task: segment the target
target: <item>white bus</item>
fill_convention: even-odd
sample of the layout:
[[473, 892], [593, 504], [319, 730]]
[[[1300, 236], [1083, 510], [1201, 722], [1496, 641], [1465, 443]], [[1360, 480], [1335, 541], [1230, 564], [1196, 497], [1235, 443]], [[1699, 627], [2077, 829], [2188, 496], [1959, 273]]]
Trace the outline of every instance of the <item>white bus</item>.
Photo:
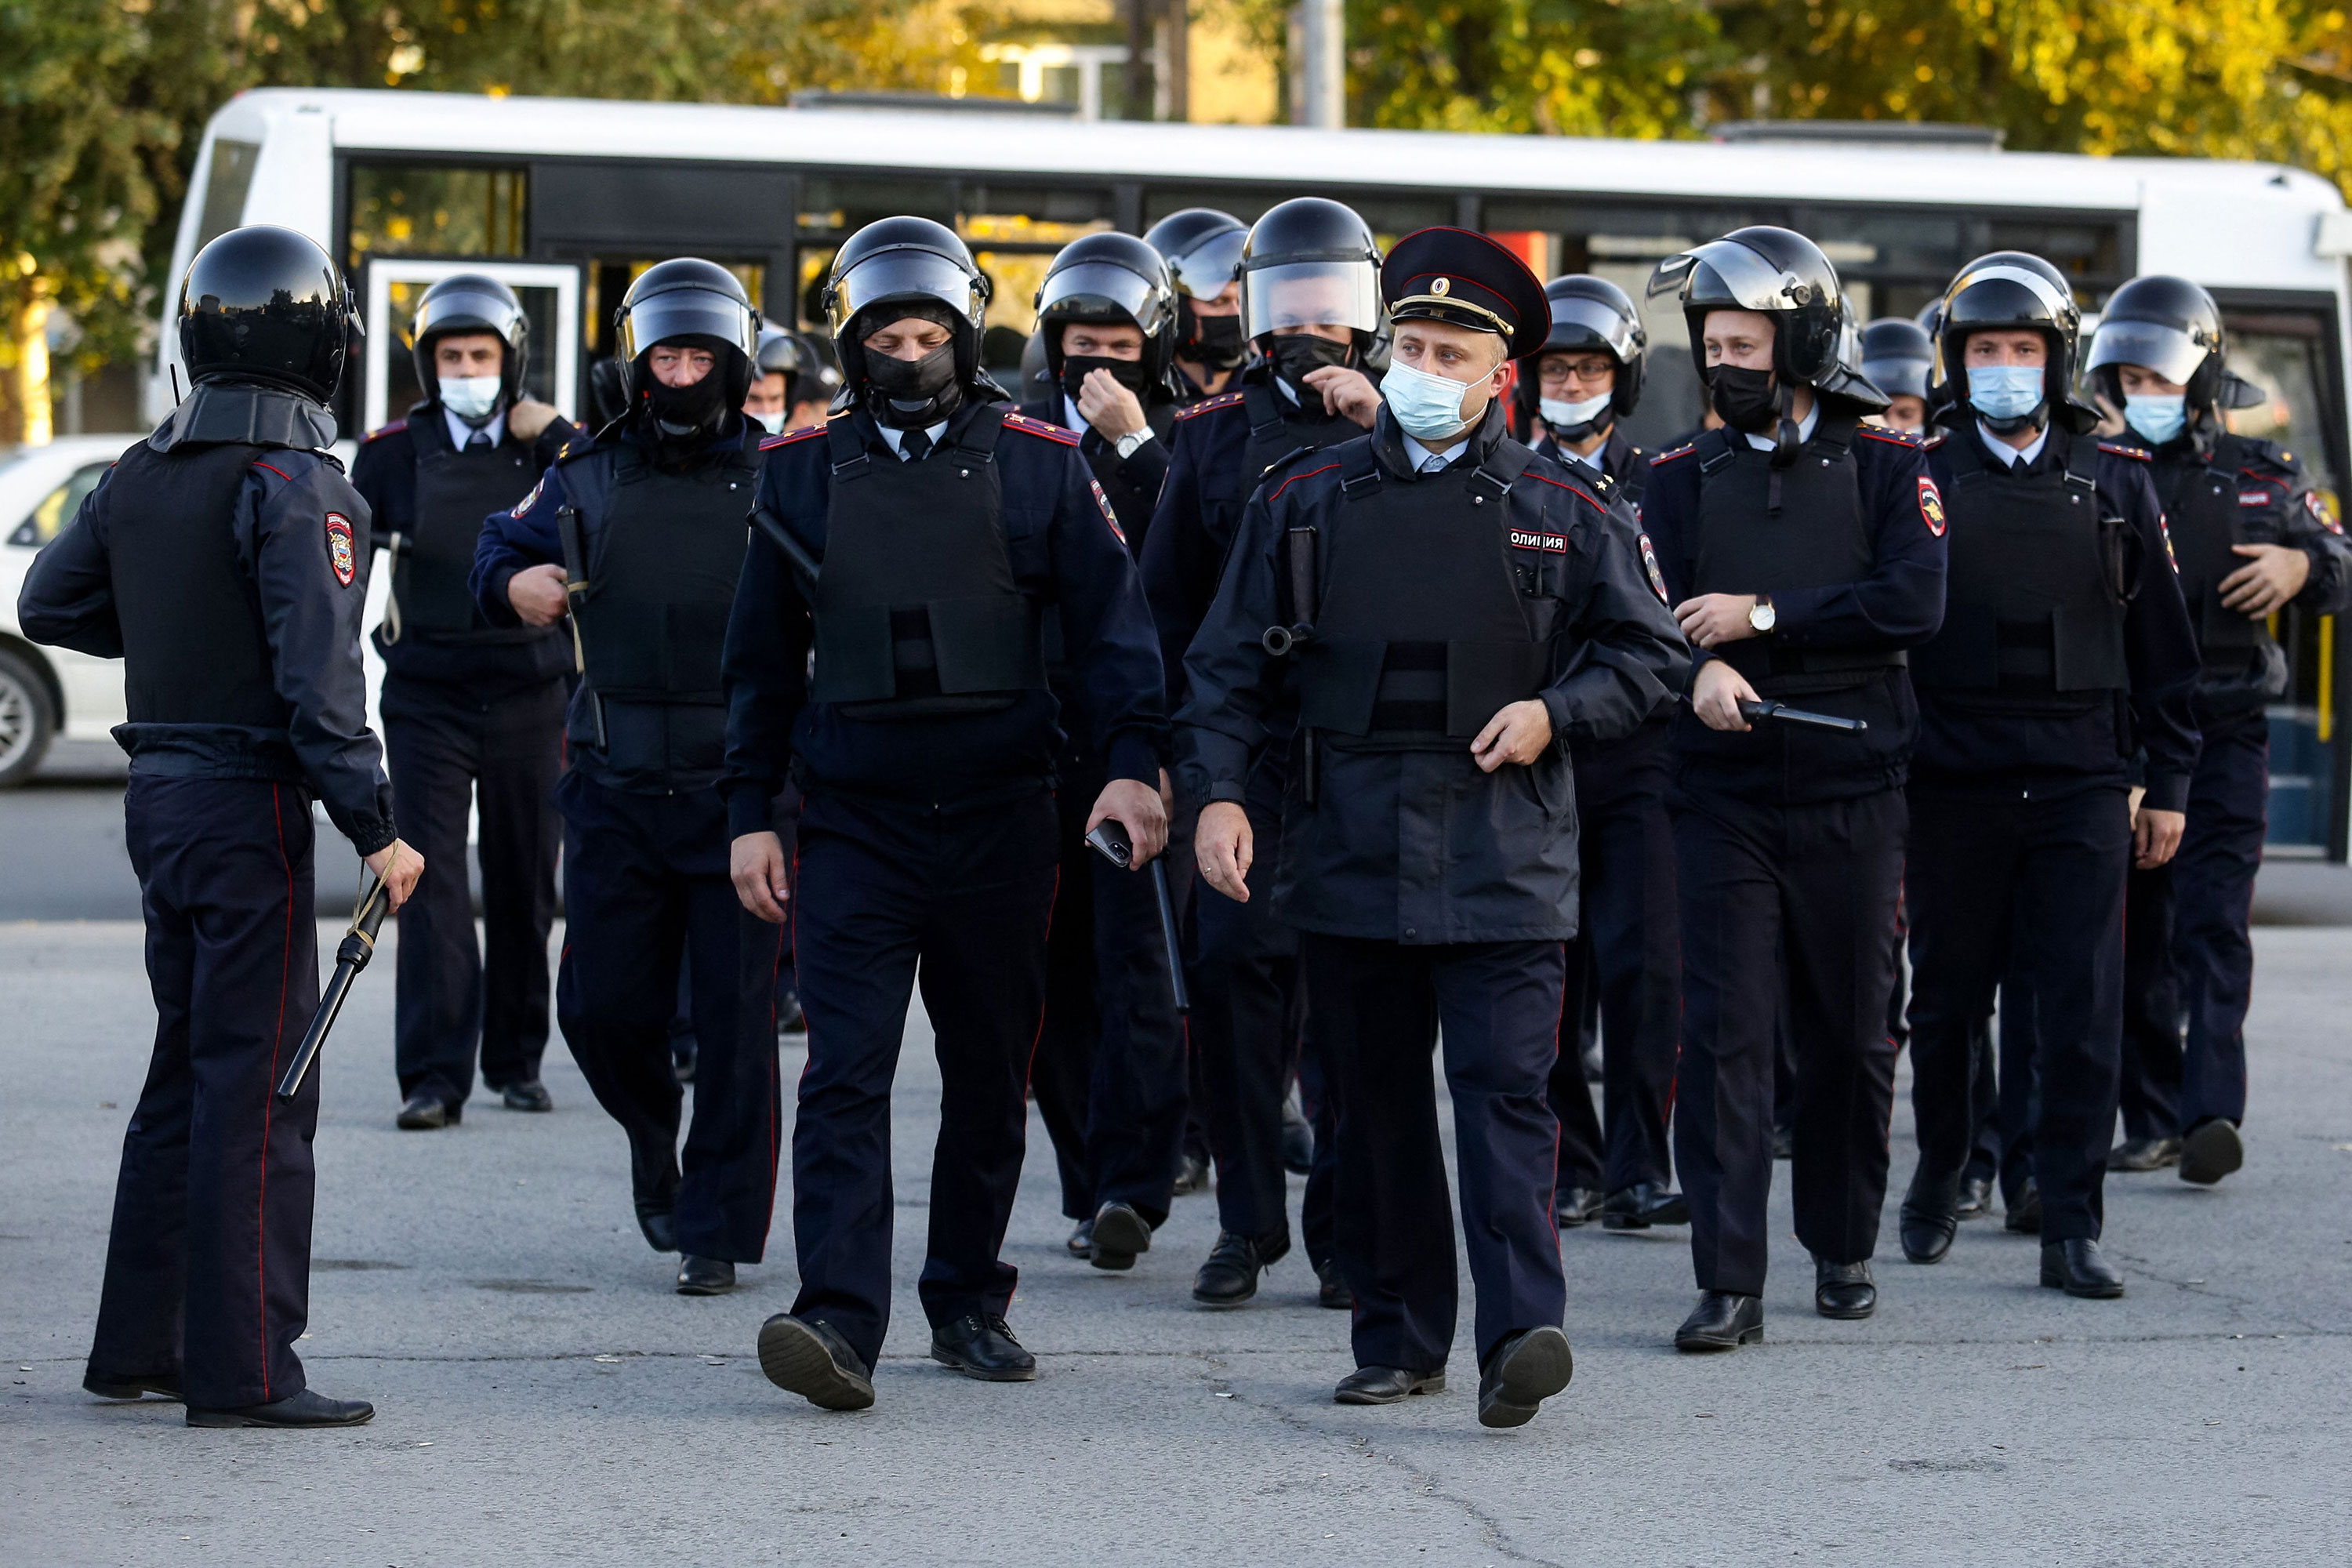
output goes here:
[[[1430, 224], [1453, 223], [1504, 237], [1544, 275], [1587, 270], [1615, 278], [1636, 298], [1655, 258], [1747, 223], [1780, 223], [1814, 237], [1837, 263], [1859, 321], [1917, 311], [1970, 257], [1999, 247], [2035, 251], [2071, 273], [2086, 311], [2135, 273], [2177, 272], [2210, 288], [2229, 319], [2234, 368], [2271, 395], [2235, 422], [2287, 443], [2331, 491], [2352, 471], [2346, 393], [2352, 216], [2330, 182], [2283, 165], [2014, 153], [1889, 127], [1888, 141], [1649, 142], [1093, 121], [960, 109], [756, 108], [342, 90], [266, 89], [241, 94], [209, 122], [178, 233], [173, 277], [208, 239], [238, 223], [277, 223], [310, 234], [346, 264], [368, 314], [366, 355], [341, 408], [348, 435], [403, 415], [416, 392], [401, 344], [412, 300], [432, 279], [461, 268], [506, 278], [533, 319], [532, 389], [570, 415], [584, 403], [584, 366], [609, 349], [612, 308], [635, 270], [671, 255], [701, 255], [734, 267], [771, 321], [822, 326], [815, 294], [835, 246], [863, 222], [898, 213], [926, 215], [956, 226], [996, 284], [988, 360], [1010, 366], [1032, 322], [1030, 299], [1050, 254], [1075, 236], [1105, 227], [1138, 232], [1174, 209], [1206, 204], [1248, 219], [1289, 195], [1324, 194], [1353, 204], [1385, 239]], [[2352, 751], [2340, 735], [2348, 700], [2332, 626], [2289, 611], [2279, 632], [2292, 652], [2294, 686], [2273, 711], [2273, 848], [2345, 858]], [[1701, 400], [1678, 314], [1652, 315], [1653, 384], [1628, 434], [1654, 445], [1696, 424]], [[168, 407], [177, 345], [167, 315], [147, 412]]]

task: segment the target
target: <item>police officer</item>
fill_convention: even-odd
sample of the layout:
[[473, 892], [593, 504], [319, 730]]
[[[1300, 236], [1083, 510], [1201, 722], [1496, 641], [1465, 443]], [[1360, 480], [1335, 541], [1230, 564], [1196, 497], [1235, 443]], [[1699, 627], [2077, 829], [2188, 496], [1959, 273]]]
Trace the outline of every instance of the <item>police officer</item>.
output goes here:
[[[1117, 823], [1140, 867], [1164, 845], [1167, 820], [1158, 788], [1167, 739], [1156, 648], [1133, 565], [1070, 431], [1011, 412], [978, 363], [988, 284], [954, 233], [927, 219], [894, 216], [863, 227], [836, 252], [825, 293], [850, 401], [820, 429], [782, 437], [767, 451], [752, 544], [728, 633], [729, 783], [736, 886], [746, 908], [770, 921], [792, 912], [810, 1043], [793, 1142], [794, 1226], [802, 1287], [792, 1309], [762, 1325], [761, 1361], [771, 1380], [827, 1409], [869, 1406], [890, 1299], [889, 1095], [918, 963], [944, 1082], [920, 1298], [933, 1330], [932, 1357], [967, 1376], [993, 1382], [1034, 1379], [1037, 1367], [1004, 1321], [1017, 1272], [999, 1258], [1022, 1165], [1028, 1063], [1038, 1031], [1057, 856], [1053, 763], [1062, 743], [1039, 624], [1045, 605], [1056, 610], [1084, 722], [1106, 775], [1084, 828]], [[767, 805], [788, 775], [803, 790], [797, 889], [788, 890]]]
[[[1187, 1058], [1153, 889], [1148, 879], [1118, 871], [1084, 844], [1089, 812], [1105, 781], [1103, 754], [1087, 735], [1057, 619], [1047, 633], [1048, 674], [1066, 714], [1067, 742], [1056, 765], [1062, 868], [1048, 948], [1045, 1009], [1030, 1079], [1058, 1162], [1066, 1215], [1079, 1224], [1070, 1247], [1101, 1268], [1129, 1268], [1169, 1213], [1187, 1105]], [[1160, 254], [1135, 237], [1102, 232], [1074, 241], [1052, 261], [1034, 301], [1053, 395], [1022, 405], [1024, 416], [1082, 432], [1078, 450], [1116, 517], [1130, 555], [1142, 545], [1168, 468], [1166, 439], [1176, 406], [1169, 380], [1176, 320], [1175, 293]]]
[[[565, 730], [572, 760], [555, 792], [564, 821], [566, 942], [558, 976], [558, 1020], [593, 1091], [629, 1138], [635, 1214], [649, 1246], [680, 1254], [678, 1293], [710, 1296], [734, 1288], [737, 1264], [761, 1261], [771, 1220], [782, 1117], [772, 1000], [781, 951], [777, 931], [741, 914], [728, 876], [726, 805], [718, 788], [725, 740], [720, 639], [743, 555], [761, 429], [741, 415], [759, 318], [733, 274], [709, 261], [682, 258], [654, 265], [632, 282], [615, 316], [629, 410], [624, 418], [563, 454], [530, 497], [485, 524], [472, 585], [492, 624], [550, 626], [572, 612], [585, 663]], [[679, 1163], [680, 1089], [672, 1070], [668, 1037], [682, 962], [690, 965], [696, 1055], [694, 1115]]]
[[1239, 280], [1242, 254], [1250, 230], [1232, 214], [1198, 206], [1173, 213], [1149, 228], [1142, 238], [1166, 259], [1177, 299], [1172, 365], [1179, 402], [1191, 404], [1223, 393], [1248, 355], [1249, 341], [1242, 331]]
[[[1549, 1100], [1562, 1128], [1555, 1215], [1563, 1227], [1585, 1224], [1598, 1215], [1607, 1229], [1637, 1229], [1687, 1221], [1687, 1206], [1671, 1189], [1667, 1127], [1679, 1031], [1679, 953], [1671, 826], [1664, 806], [1670, 700], [1630, 735], [1616, 739], [1571, 744], [1579, 811], [1582, 919], [1568, 951], [1561, 1053], [1550, 1079]], [[1518, 378], [1517, 395], [1538, 453], [1603, 474], [1621, 499], [1637, 509], [1651, 455], [1626, 440], [1617, 423], [1639, 406], [1648, 338], [1633, 301], [1613, 284], [1594, 276], [1571, 274], [1547, 284], [1550, 328], [1530, 374]], [[1605, 1022], [1602, 1079], [1606, 1130], [1594, 1117], [1579, 1044], [1590, 1022]]]
[[[2195, 639], [2169, 560], [2145, 452], [2095, 441], [2096, 413], [2073, 398], [2079, 314], [2064, 276], [2040, 257], [1999, 251], [1969, 263], [1946, 290], [1938, 372], [1954, 388], [1921, 497], [1949, 511], [1950, 562], [1943, 626], [1913, 658], [1921, 712], [1906, 878], [1914, 989], [1909, 1013], [1920, 1161], [1902, 1208], [1901, 1243], [1913, 1262], [1936, 1263], [1948, 1251], [1972, 1132], [1970, 1037], [2006, 973], [2028, 994], [2039, 1109], [2032, 1128], [2032, 1163], [2041, 1208], [2041, 1283], [2086, 1299], [2121, 1296], [2125, 1280], [2100, 1253], [2104, 1164], [2116, 1107], [2126, 865], [2160, 866], [2177, 847], [2199, 746], [2189, 699], [2199, 668]], [[2145, 794], [2134, 813], [2126, 784], [2135, 750], [2145, 748]]]
[[[1249, 230], [1240, 260], [1243, 324], [1259, 358], [1239, 374], [1239, 389], [1188, 405], [1177, 418], [1170, 469], [1143, 554], [1142, 570], [1175, 704], [1186, 695], [1185, 653], [1204, 622], [1250, 495], [1272, 466], [1360, 436], [1371, 426], [1381, 396], [1363, 369], [1380, 331], [1379, 250], [1368, 225], [1352, 210], [1325, 198], [1301, 197], [1274, 206]], [[1301, 1216], [1305, 1245], [1323, 1306], [1345, 1309], [1350, 1301], [1331, 1247], [1329, 1201], [1336, 1110], [1311, 1047], [1301, 1054], [1297, 1013], [1297, 934], [1272, 916], [1269, 902], [1202, 898], [1194, 887], [1189, 1035], [1198, 1058], [1202, 1116], [1216, 1159], [1220, 1235], [1194, 1282], [1195, 1301], [1213, 1308], [1236, 1307], [1255, 1297], [1260, 1274], [1291, 1247], [1282, 1154], [1283, 1112], [1293, 1059], [1318, 1089], [1318, 1170], [1310, 1175]], [[1288, 714], [1268, 715], [1274, 737], [1255, 758], [1245, 801], [1263, 853], [1251, 878], [1262, 893], [1278, 873], [1278, 822], [1289, 770]]]
[[[1776, 1032], [1783, 996], [1794, 1063], [1793, 1159], [1796, 1234], [1815, 1259], [1817, 1310], [1832, 1318], [1866, 1318], [1877, 1303], [1870, 1269], [1886, 1177], [1894, 1049], [1885, 1032], [1904, 824], [1902, 785], [1915, 721], [1902, 650], [1933, 632], [1942, 605], [1942, 520], [1926, 510], [1919, 442], [1862, 422], [1884, 405], [1869, 385], [1838, 363], [1838, 278], [1818, 246], [1788, 229], [1755, 226], [1662, 263], [1652, 291], [1679, 293], [1696, 363], [1724, 426], [1655, 459], [1642, 510], [1682, 626], [1698, 650], [1687, 709], [1673, 720], [1673, 811], [1678, 870], [1685, 1007], [1675, 1111], [1675, 1153], [1690, 1210], [1699, 1302], [1675, 1335], [1683, 1352], [1727, 1351], [1762, 1337]], [[1803, 727], [1744, 708], [1762, 700], [1867, 725], [1848, 730]]]
[[840, 374], [807, 334], [763, 326], [760, 333], [753, 374], [747, 389], [743, 412], [772, 436], [822, 424], [841, 382]]
[[1859, 339], [1859, 369], [1888, 398], [1885, 412], [1873, 417], [1886, 427], [1923, 436], [1928, 432], [1928, 390], [1934, 353], [1934, 343], [1921, 324], [1900, 317], [1874, 321], [1862, 329]]
[[[1570, 1381], [1562, 1268], [1550, 1208], [1557, 1128], [1544, 1089], [1556, 1053], [1565, 941], [1577, 931], [1576, 814], [1565, 740], [1627, 734], [1680, 683], [1687, 654], [1645, 572], [1630, 516], [1601, 502], [1583, 478], [1508, 437], [1501, 393], [1508, 362], [1541, 348], [1549, 319], [1541, 285], [1517, 258], [1483, 235], [1435, 227], [1400, 239], [1380, 276], [1396, 336], [1371, 434], [1279, 465], [1252, 497], [1216, 599], [1189, 655], [1182, 760], [1188, 793], [1203, 801], [1194, 847], [1212, 894], [1245, 905], [1268, 892], [1248, 883], [1256, 838], [1246, 807], [1255, 756], [1272, 743], [1297, 752], [1281, 807], [1282, 862], [1270, 891], [1274, 914], [1299, 931], [1309, 1018], [1339, 1090], [1336, 1252], [1353, 1296], [1355, 1370], [1337, 1385], [1339, 1403], [1387, 1404], [1443, 1389], [1456, 1307], [1453, 1225], [1428, 1061], [1440, 1030], [1457, 1124], [1463, 1225], [1475, 1288], [1480, 1423], [1517, 1426]], [[1276, 729], [1269, 716], [1294, 705], [1303, 729]], [[1297, 666], [1273, 650], [1297, 645]]]
[[[483, 1080], [513, 1110], [551, 1110], [539, 1068], [548, 1033], [548, 938], [553, 917], [560, 824], [548, 796], [562, 768], [562, 725], [573, 649], [560, 627], [490, 626], [467, 586], [484, 516], [512, 508], [577, 432], [550, 406], [521, 395], [528, 358], [528, 318], [509, 288], [487, 275], [459, 274], [434, 283], [417, 303], [410, 349], [423, 399], [402, 419], [375, 431], [360, 447], [351, 480], [373, 512], [373, 544], [392, 555], [393, 584], [374, 641], [387, 666], [380, 700], [395, 811], [422, 852], [451, 872], [436, 879], [400, 913], [394, 1044], [404, 1130], [455, 1125], [472, 1087], [478, 1045]], [[461, 868], [477, 802], [486, 953], [477, 942], [470, 889]]]
[[367, 1422], [373, 1406], [311, 1391], [294, 1346], [306, 1329], [320, 1074], [288, 1105], [272, 1096], [318, 996], [310, 801], [316, 797], [400, 908], [417, 883], [424, 861], [395, 836], [390, 789], [370, 730], [358, 638], [366, 592], [368, 509], [327, 450], [337, 434], [331, 401], [359, 327], [351, 296], [324, 250], [292, 230], [259, 226], [231, 230], [197, 253], [182, 288], [177, 331], [194, 389], [152, 437], [125, 452], [29, 571], [18, 602], [19, 623], [33, 640], [124, 661], [128, 722], [114, 732], [131, 756], [124, 825], [147, 921], [147, 959], [159, 1024], [150, 1070], [124, 1143], [99, 1317], [84, 1385], [103, 1399], [182, 1399], [191, 1426], [336, 1426]]
[[[2129, 281], [2107, 303], [2087, 356], [2091, 381], [2153, 455], [2152, 474], [2200, 647], [2202, 669], [2191, 702], [2202, 742], [2189, 793], [2180, 850], [2168, 867], [2134, 871], [2126, 958], [2143, 948], [2158, 957], [2127, 999], [2122, 1101], [2129, 1141], [2110, 1155], [2110, 1169], [2147, 1170], [2178, 1161], [2182, 1179], [2210, 1184], [2240, 1166], [2246, 1085], [2243, 1025], [2252, 990], [2251, 901], [2263, 846], [2269, 784], [2267, 703], [2284, 692], [2287, 660], [2264, 622], [2290, 604], [2311, 615], [2340, 614], [2352, 605], [2352, 547], [2293, 454], [2273, 442], [2230, 433], [2221, 409], [2259, 401], [2259, 392], [2226, 373], [2223, 325], [2210, 294], [2187, 279], [2156, 275]], [[2187, 1013], [2185, 1073], [2177, 1011]]]

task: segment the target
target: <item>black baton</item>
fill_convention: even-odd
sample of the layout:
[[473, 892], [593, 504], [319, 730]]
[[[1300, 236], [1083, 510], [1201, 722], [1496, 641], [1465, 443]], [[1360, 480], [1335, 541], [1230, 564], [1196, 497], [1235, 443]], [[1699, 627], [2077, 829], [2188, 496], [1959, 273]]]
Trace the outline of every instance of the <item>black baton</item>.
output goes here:
[[290, 1101], [299, 1095], [357, 974], [367, 966], [374, 950], [375, 939], [390, 906], [385, 884], [380, 877], [362, 900], [337, 952], [336, 967], [303, 1039], [275, 1090], [278, 1101]]
[[1844, 732], [1862, 732], [1868, 728], [1865, 721], [1792, 708], [1775, 700], [1741, 701], [1738, 704], [1742, 717], [1751, 721], [1770, 720]]
[[[1169, 962], [1173, 1002], [1179, 1014], [1189, 1013], [1189, 994], [1185, 979], [1177, 922], [1163, 860], [1156, 858], [1149, 866], [1153, 880], [1163, 942]], [[1086, 836], [1086, 845], [1124, 871], [1131, 868], [1132, 845], [1122, 826], [1116, 819], [1106, 819]]]

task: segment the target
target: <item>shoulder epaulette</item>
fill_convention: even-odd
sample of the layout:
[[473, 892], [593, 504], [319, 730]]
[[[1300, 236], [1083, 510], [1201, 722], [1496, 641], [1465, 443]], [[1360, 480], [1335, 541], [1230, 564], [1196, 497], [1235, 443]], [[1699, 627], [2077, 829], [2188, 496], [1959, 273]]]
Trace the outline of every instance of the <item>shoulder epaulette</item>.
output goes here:
[[2152, 462], [2152, 456], [2148, 451], [2141, 447], [2119, 442], [2103, 440], [2098, 443], [2099, 448], [2102, 452], [2146, 462]]
[[1036, 419], [1017, 413], [1008, 412], [1003, 417], [1003, 428], [1055, 441], [1066, 446], [1076, 447], [1081, 439], [1078, 434], [1061, 426]]
[[1940, 430], [1925, 438], [1922, 444], [1923, 450], [1931, 451], [1937, 449], [1948, 438], [1948, 434]]
[[1242, 402], [1244, 395], [1238, 391], [1212, 396], [1185, 406], [1176, 411], [1174, 418], [1179, 421], [1188, 420], [1217, 409], [1236, 405]]
[[795, 443], [824, 436], [826, 432], [824, 425], [818, 425], [763, 437], [759, 444], [758, 450], [766, 452]]
[[391, 422], [367, 434], [362, 439], [362, 445], [394, 434], [404, 431], [407, 427], [408, 420], [404, 417]]
[[1662, 466], [1695, 451], [1696, 442], [1688, 443], [1660, 454], [1650, 460], [1652, 468]]
[[1857, 436], [1907, 447], [1921, 448], [1925, 444], [1919, 437], [1912, 433], [1882, 426], [1862, 426], [1855, 430]]
[[559, 466], [583, 458], [598, 449], [598, 444], [592, 438], [583, 439], [574, 438], [566, 442], [559, 450], [550, 466]]
[[[1337, 471], [1342, 465], [1335, 458], [1318, 467], [1293, 473], [1286, 477], [1267, 494], [1266, 499], [1269, 506], [1291, 486], [1306, 479], [1328, 472]], [[1314, 455], [1322, 456], [1328, 452], [1328, 448], [1318, 450]]]
[[[2267, 464], [2283, 475], [2299, 473], [2300, 467], [2290, 451], [2285, 450], [2273, 442], [2258, 437], [2240, 437], [2238, 440], [2244, 455]], [[2241, 469], [2249, 473], [2252, 469]]]

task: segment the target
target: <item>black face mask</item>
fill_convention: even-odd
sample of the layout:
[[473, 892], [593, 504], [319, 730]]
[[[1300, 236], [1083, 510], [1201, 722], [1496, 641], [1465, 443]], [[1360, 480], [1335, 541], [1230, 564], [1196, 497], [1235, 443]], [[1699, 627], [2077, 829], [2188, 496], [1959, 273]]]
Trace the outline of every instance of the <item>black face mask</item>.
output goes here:
[[868, 405], [879, 423], [898, 428], [918, 428], [933, 424], [951, 414], [961, 402], [961, 388], [957, 377], [954, 343], [950, 341], [913, 362], [874, 353], [866, 354], [866, 373], [870, 390]]
[[1099, 356], [1065, 355], [1060, 385], [1070, 399], [1076, 400], [1087, 374], [1097, 369], [1108, 371], [1119, 384], [1141, 400], [1147, 384], [1142, 362]]
[[1271, 341], [1269, 354], [1277, 374], [1297, 391], [1307, 392], [1305, 377], [1315, 370], [1325, 367], [1348, 365], [1355, 356], [1352, 343], [1341, 343], [1310, 334], [1302, 333], [1276, 336]]
[[652, 379], [648, 373], [644, 402], [665, 437], [682, 437], [716, 431], [729, 406], [723, 375], [715, 365], [712, 372], [688, 385], [675, 388]]
[[1761, 435], [1771, 431], [1779, 416], [1779, 399], [1774, 373], [1719, 364], [1710, 371], [1710, 402], [1715, 410], [1731, 428]]
[[1185, 319], [1181, 324], [1189, 346], [1185, 357], [1211, 369], [1229, 369], [1241, 363], [1247, 350], [1239, 315], [1202, 316], [1196, 312], [1189, 297], [1180, 303]]

